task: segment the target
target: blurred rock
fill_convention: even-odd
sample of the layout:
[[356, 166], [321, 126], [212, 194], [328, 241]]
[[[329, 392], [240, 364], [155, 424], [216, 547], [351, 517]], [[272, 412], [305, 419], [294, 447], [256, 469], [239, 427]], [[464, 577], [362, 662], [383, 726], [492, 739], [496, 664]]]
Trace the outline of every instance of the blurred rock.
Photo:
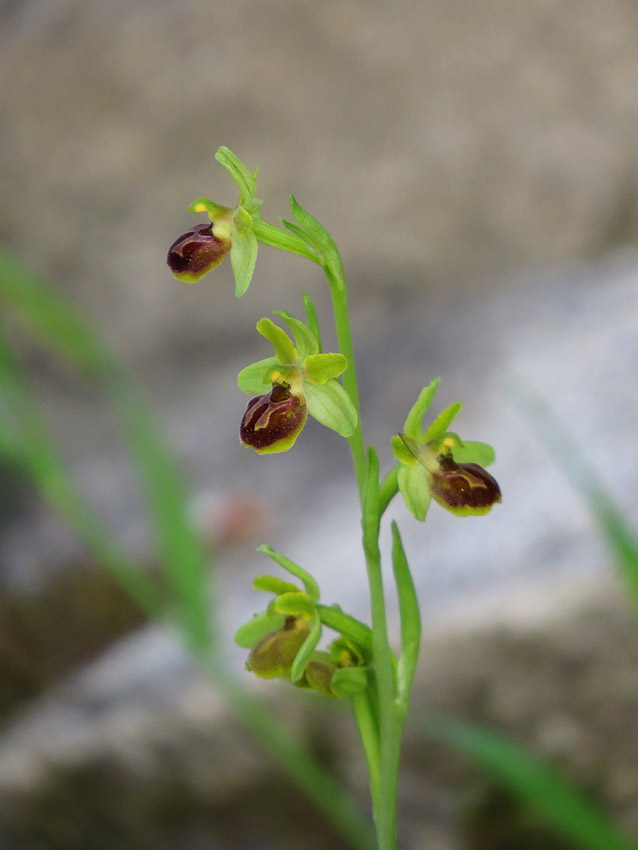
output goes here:
[[[208, 840], [221, 847], [324, 847], [346, 847], [298, 797], [291, 786], [228, 716], [213, 686], [202, 681], [173, 643], [153, 628], [129, 639], [39, 704], [5, 731], [0, 741], [0, 836], [12, 850], [26, 850], [63, 836], [66, 850], [176, 847], [197, 850]], [[638, 771], [635, 724], [638, 653], [635, 619], [615, 588], [597, 579], [582, 583], [580, 588], [553, 579], [545, 581], [545, 593], [561, 601], [560, 614], [539, 605], [522, 620], [503, 613], [489, 624], [441, 632], [426, 625], [420, 674], [414, 701], [497, 729], [562, 767], [630, 830], [638, 830], [634, 777]], [[492, 834], [495, 821], [512, 842], [524, 835], [549, 835], [500, 793], [476, 769], [421, 737], [417, 711], [407, 732], [401, 796], [401, 830], [406, 848], [443, 847], [453, 850], [482, 847], [481, 836]], [[271, 682], [265, 691], [289, 729], [307, 741], [354, 791], [356, 797], [366, 800], [359, 742], [350, 718], [281, 683]], [[106, 844], [95, 833], [96, 821], [110, 825]], [[277, 798], [276, 818], [267, 807]]]
[[440, 285], [470, 284], [482, 275], [533, 264], [588, 258], [638, 238], [638, 54], [638, 23], [631, 0], [513, 4], [497, 0], [435, 0], [426, 4], [342, 0], [302, 6], [292, 0], [217, 4], [188, 0], [176, 6], [168, 0], [72, 0], [63, 3], [31, 0], [1, 5], [0, 181], [3, 187], [1, 239], [54, 280], [97, 322], [111, 342], [128, 357], [142, 355], [160, 371], [167, 360], [188, 359], [205, 347], [216, 359], [243, 343], [256, 316], [279, 305], [297, 274], [317, 280], [301, 263], [263, 249], [255, 287], [239, 309], [234, 301], [229, 267], [221, 267], [214, 283], [178, 287], [163, 267], [167, 246], [195, 220], [185, 207], [202, 193], [233, 204], [236, 190], [211, 156], [221, 143], [230, 146], [252, 167], [259, 165], [265, 217], [287, 216], [290, 191], [332, 230], [363, 294], [374, 288], [422, 294]]

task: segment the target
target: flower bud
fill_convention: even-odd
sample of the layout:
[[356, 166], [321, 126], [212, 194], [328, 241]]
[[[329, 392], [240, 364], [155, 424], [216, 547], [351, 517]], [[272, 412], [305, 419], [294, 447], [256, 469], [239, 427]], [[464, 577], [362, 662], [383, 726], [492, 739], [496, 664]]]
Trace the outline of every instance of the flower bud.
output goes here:
[[264, 636], [252, 649], [246, 663], [246, 669], [252, 672], [260, 678], [272, 678], [289, 676], [296, 655], [309, 634], [310, 629], [307, 620], [303, 617], [290, 616], [286, 620], [283, 627]]
[[456, 463], [451, 456], [440, 456], [439, 461], [439, 469], [435, 472], [429, 472], [428, 476], [430, 489], [433, 498], [443, 507], [458, 515], [480, 515], [488, 512], [494, 503], [501, 503], [501, 493], [498, 483], [484, 468], [475, 463]]
[[305, 400], [302, 394], [293, 394], [288, 384], [275, 384], [270, 393], [258, 396], [250, 400], [240, 426], [240, 439], [243, 444], [251, 447], [261, 454], [281, 452], [290, 448], [303, 428], [307, 418], [307, 410]]
[[310, 688], [327, 697], [334, 698], [334, 695], [331, 690], [331, 684], [334, 674], [337, 669], [335, 665], [323, 661], [311, 660], [305, 670], [305, 682]]
[[196, 282], [208, 272], [220, 264], [230, 249], [231, 245], [230, 236], [225, 233], [221, 236], [214, 234], [214, 224], [211, 222], [198, 225], [181, 236], [171, 245], [167, 257], [167, 263], [172, 273], [178, 280], [190, 283]]

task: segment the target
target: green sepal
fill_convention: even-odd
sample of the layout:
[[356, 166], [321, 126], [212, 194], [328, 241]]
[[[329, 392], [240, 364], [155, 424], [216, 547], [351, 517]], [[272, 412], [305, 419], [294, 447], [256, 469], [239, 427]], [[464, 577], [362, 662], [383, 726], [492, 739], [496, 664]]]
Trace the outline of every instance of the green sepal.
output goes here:
[[421, 392], [417, 400], [410, 410], [406, 419], [403, 430], [407, 435], [421, 437], [421, 423], [424, 416], [431, 404], [440, 383], [441, 378], [437, 377], [426, 387]]
[[270, 341], [273, 347], [278, 363], [285, 365], [295, 363], [297, 359], [297, 352], [290, 338], [284, 330], [275, 324], [268, 318], [262, 318], [256, 325], [257, 331], [263, 336]]
[[428, 442], [435, 440], [447, 432], [449, 426], [454, 419], [462, 409], [462, 402], [455, 402], [448, 406], [441, 412], [427, 429], [423, 435], [423, 441]]
[[335, 697], [340, 698], [350, 697], [365, 690], [368, 685], [368, 677], [366, 668], [360, 667], [345, 667], [336, 669], [333, 675], [330, 688]]
[[253, 395], [265, 394], [273, 387], [270, 378], [271, 371], [279, 366], [279, 362], [277, 358], [273, 356], [256, 362], [246, 367], [239, 372], [237, 379], [237, 383], [240, 390]]
[[266, 575], [260, 575], [255, 578], [252, 583], [253, 589], [260, 591], [272, 593], [278, 596], [282, 594], [294, 592], [299, 592], [299, 587], [278, 577]]
[[394, 457], [403, 464], [410, 467], [415, 465], [419, 461], [415, 455], [407, 446], [400, 435], [396, 434], [391, 439], [391, 443]]
[[251, 173], [239, 158], [225, 146], [220, 146], [215, 155], [215, 159], [227, 170], [239, 189], [240, 193], [240, 204], [246, 204], [253, 200], [256, 190], [256, 173]]
[[297, 349], [297, 358], [301, 363], [308, 355], [319, 354], [319, 344], [309, 327], [286, 311], [282, 310], [274, 310], [273, 313], [285, 321], [294, 335]]
[[343, 638], [357, 647], [366, 655], [366, 659], [372, 657], [372, 632], [370, 627], [343, 611], [337, 603], [330, 606], [317, 605], [317, 609], [325, 626], [341, 634]]
[[316, 611], [310, 629], [310, 633], [302, 645], [293, 662], [290, 674], [290, 678], [293, 683], [301, 679], [315, 649], [321, 637], [322, 631], [321, 621]]
[[424, 522], [431, 499], [431, 495], [428, 483], [427, 471], [418, 463], [410, 467], [402, 465], [398, 473], [398, 485], [407, 508], [417, 520]]
[[324, 385], [326, 381], [332, 378], [336, 378], [346, 370], [348, 365], [346, 357], [340, 353], [323, 353], [321, 354], [311, 354], [304, 359], [302, 365], [304, 377], [311, 382]]
[[421, 621], [418, 600], [414, 583], [403, 546], [397, 523], [392, 521], [392, 563], [399, 605], [400, 617], [401, 649], [397, 669], [397, 681], [398, 697], [403, 707], [407, 710], [409, 696], [416, 668], [420, 648], [421, 630]]
[[306, 593], [295, 588], [295, 590], [284, 593], [276, 597], [274, 604], [275, 610], [279, 613], [291, 616], [298, 616], [302, 615], [309, 618], [314, 616], [315, 610], [314, 606]]
[[267, 555], [284, 569], [300, 580], [304, 586], [306, 592], [313, 604], [318, 602], [320, 595], [318, 584], [310, 574], [300, 566], [274, 550], [266, 544], [257, 547], [257, 550]]
[[232, 209], [226, 206], [218, 204], [207, 198], [198, 198], [191, 203], [188, 208], [188, 211], [197, 213], [206, 212], [213, 222], [218, 216], [229, 216], [233, 213]]
[[242, 298], [250, 284], [256, 263], [258, 248], [258, 243], [254, 234], [251, 230], [244, 235], [235, 234], [232, 239], [230, 251], [230, 258], [235, 280], [235, 293], [237, 298]]
[[457, 448], [453, 448], [453, 454], [454, 460], [458, 463], [476, 463], [484, 467], [488, 466], [495, 462], [495, 452], [492, 446], [483, 442], [477, 441], [463, 441], [461, 446]]
[[307, 323], [308, 326], [317, 341], [319, 348], [319, 353], [322, 353], [322, 348], [320, 330], [316, 309], [308, 292], [304, 291], [302, 294], [306, 311]]
[[239, 646], [246, 649], [251, 649], [266, 635], [283, 627], [285, 620], [285, 615], [278, 613], [274, 613], [262, 612], [251, 619], [238, 628], [234, 636], [235, 643]]
[[322, 385], [315, 384], [308, 382], [304, 384], [304, 394], [309, 414], [322, 424], [347, 438], [351, 436], [355, 429], [358, 421], [357, 413], [346, 391], [338, 381], [331, 379]]

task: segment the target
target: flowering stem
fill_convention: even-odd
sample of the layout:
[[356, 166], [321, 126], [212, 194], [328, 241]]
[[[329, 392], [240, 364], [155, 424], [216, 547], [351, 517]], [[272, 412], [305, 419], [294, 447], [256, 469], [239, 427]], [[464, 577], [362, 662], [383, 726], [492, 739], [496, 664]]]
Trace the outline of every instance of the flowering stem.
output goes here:
[[379, 759], [381, 775], [375, 818], [380, 850], [395, 850], [397, 830], [397, 799], [399, 760], [402, 725], [395, 700], [396, 683], [392, 652], [389, 644], [379, 544], [380, 517], [379, 482], [379, 463], [375, 450], [369, 449], [369, 469], [364, 491], [362, 519], [363, 540], [370, 591], [374, 665], [379, 713]]
[[367, 472], [367, 464], [364, 445], [355, 358], [352, 340], [347, 300], [347, 285], [341, 260], [336, 246], [323, 263], [323, 268], [330, 286], [337, 337], [340, 352], [345, 356], [348, 362], [348, 367], [342, 377], [343, 385], [357, 412], [357, 426], [349, 438], [349, 442], [360, 499], [362, 499]]

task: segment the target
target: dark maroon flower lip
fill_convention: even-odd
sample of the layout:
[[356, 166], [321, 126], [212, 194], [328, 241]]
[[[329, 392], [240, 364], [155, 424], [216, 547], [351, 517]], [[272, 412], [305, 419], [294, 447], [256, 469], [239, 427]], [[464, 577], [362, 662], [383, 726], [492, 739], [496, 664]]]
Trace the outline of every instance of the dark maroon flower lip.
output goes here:
[[501, 490], [494, 477], [478, 464], [474, 463], [457, 463], [450, 457], [441, 457], [440, 462], [440, 472], [429, 474], [431, 492], [436, 501], [452, 510], [487, 511], [493, 505], [501, 502]]
[[259, 453], [272, 453], [284, 451], [292, 445], [301, 431], [307, 419], [307, 410], [303, 396], [293, 394], [286, 384], [275, 384], [269, 393], [252, 398], [248, 404], [240, 426], [240, 439], [243, 444], [251, 447]]
[[177, 279], [188, 282], [195, 282], [221, 263], [230, 249], [230, 239], [221, 239], [213, 234], [213, 223], [209, 222], [196, 226], [179, 237], [171, 246], [168, 252], [167, 263], [172, 273]]

